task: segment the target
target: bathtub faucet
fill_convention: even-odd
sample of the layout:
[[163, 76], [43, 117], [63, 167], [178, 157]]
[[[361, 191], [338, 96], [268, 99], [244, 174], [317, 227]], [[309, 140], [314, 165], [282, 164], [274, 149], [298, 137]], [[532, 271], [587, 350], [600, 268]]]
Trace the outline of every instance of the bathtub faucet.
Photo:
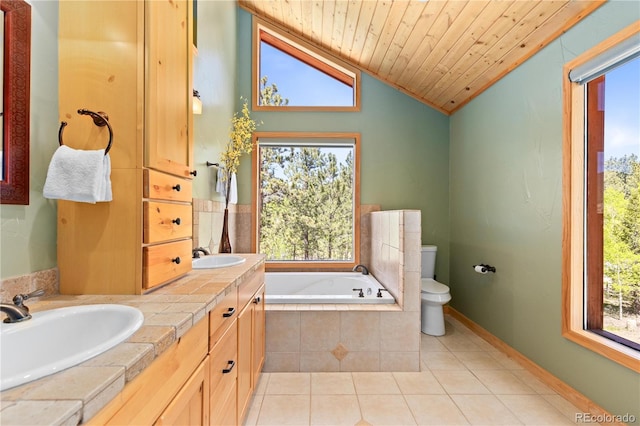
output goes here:
[[369, 274], [368, 268], [365, 266], [361, 264], [357, 264], [352, 270], [353, 272], [357, 272], [359, 268], [364, 276]]
[[358, 291], [359, 292], [358, 297], [360, 298], [364, 298], [364, 296], [363, 289], [361, 288], [355, 288], [351, 289], [354, 291]]

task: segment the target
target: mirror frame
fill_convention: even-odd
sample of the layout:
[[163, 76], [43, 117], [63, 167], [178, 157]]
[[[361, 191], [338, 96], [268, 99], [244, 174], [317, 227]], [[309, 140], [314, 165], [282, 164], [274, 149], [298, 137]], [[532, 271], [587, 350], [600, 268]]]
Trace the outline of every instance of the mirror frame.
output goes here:
[[0, 7], [5, 16], [4, 45], [4, 93], [3, 105], [4, 109], [3, 148], [3, 175], [0, 184], [0, 204], [8, 204], [29, 205], [29, 174], [30, 88], [31, 28], [31, 6], [23, 0], [0, 0]]

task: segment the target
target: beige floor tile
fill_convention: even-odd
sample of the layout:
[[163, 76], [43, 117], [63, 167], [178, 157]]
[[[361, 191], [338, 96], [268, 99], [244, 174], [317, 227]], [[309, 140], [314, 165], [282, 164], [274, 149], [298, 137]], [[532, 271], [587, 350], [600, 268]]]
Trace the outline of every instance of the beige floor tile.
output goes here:
[[262, 402], [262, 406], [257, 421], [257, 425], [305, 425], [309, 424], [310, 412], [310, 395], [270, 395], [266, 394]]
[[403, 396], [401, 395], [357, 395], [362, 413], [363, 420], [375, 426], [384, 425], [402, 426], [415, 425], [416, 423], [412, 414]]
[[533, 389], [539, 394], [550, 395], [557, 394], [556, 392], [533, 375], [533, 374], [526, 370], [512, 370], [511, 372], [523, 382]]
[[540, 395], [499, 395], [498, 397], [524, 424], [531, 425], [551, 425], [556, 426], [570, 424], [574, 423], [568, 419], [560, 411], [556, 409]]
[[576, 416], [584, 412], [584, 410], [580, 409], [564, 398], [559, 395], [541, 395], [544, 399], [562, 413], [570, 420], [575, 422], [577, 418]]
[[468, 369], [473, 370], [481, 369], [484, 370], [497, 370], [504, 369], [504, 366], [499, 363], [496, 359], [491, 356], [489, 352], [478, 352], [473, 351], [469, 352], [452, 352]]
[[503, 394], [507, 395], [522, 394], [536, 394], [535, 390], [528, 386], [509, 371], [505, 370], [478, 370], [473, 372], [476, 377], [494, 394]]
[[421, 352], [439, 352], [448, 351], [448, 349], [439, 341], [437, 337], [431, 336], [421, 333], [421, 339], [420, 346]]
[[421, 354], [422, 362], [425, 365], [431, 370], [467, 370], [463, 363], [451, 352], [428, 352]]
[[247, 413], [244, 420], [243, 425], [246, 426], [255, 426], [257, 423], [259, 414], [260, 414], [263, 398], [264, 400], [264, 394], [259, 394], [255, 393], [253, 397]]
[[427, 370], [422, 372], [397, 372], [393, 373], [395, 379], [402, 393], [406, 395], [417, 395], [440, 394], [444, 394], [446, 393], [433, 374]]
[[266, 390], [267, 395], [310, 395], [310, 373], [271, 373], [269, 379]]
[[311, 373], [311, 393], [315, 395], [338, 395], [355, 394], [355, 389], [351, 373], [344, 372], [336, 373], [323, 373]]
[[352, 426], [359, 422], [361, 418], [361, 414], [357, 396], [355, 394], [351, 395], [317, 395], [313, 394], [311, 398], [311, 419], [310, 424], [315, 425], [328, 425], [332, 426], [345, 425]]
[[418, 425], [468, 425], [469, 423], [465, 417], [448, 395], [405, 395], [405, 398], [411, 410]]
[[272, 373], [261, 373], [259, 377], [255, 392], [255, 394], [261, 395], [265, 394], [270, 375]]
[[380, 395], [397, 394], [401, 393], [392, 373], [388, 372], [354, 372], [352, 375], [355, 388], [357, 393], [361, 395], [367, 394], [371, 395], [375, 394]]
[[522, 424], [506, 406], [494, 395], [451, 395], [451, 397], [461, 411], [472, 425], [518, 425]]
[[495, 359], [495, 360], [501, 364], [503, 368], [511, 370], [521, 370], [525, 368], [514, 359], [508, 356], [501, 352], [497, 351], [486, 352]]
[[438, 370], [432, 372], [438, 381], [443, 387], [447, 393], [451, 395], [456, 394], [466, 394], [470, 395], [485, 394], [489, 394], [490, 392], [470, 371], [454, 371]]
[[468, 351], [481, 351], [485, 350], [471, 340], [469, 336], [458, 334], [446, 335], [442, 337], [438, 337], [438, 339], [445, 347], [451, 351], [457, 352]]

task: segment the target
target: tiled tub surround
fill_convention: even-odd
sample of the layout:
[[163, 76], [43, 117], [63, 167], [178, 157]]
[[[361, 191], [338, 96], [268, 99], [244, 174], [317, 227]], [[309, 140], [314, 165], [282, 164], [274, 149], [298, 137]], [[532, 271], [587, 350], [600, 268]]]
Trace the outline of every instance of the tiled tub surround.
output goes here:
[[206, 318], [209, 311], [222, 301], [226, 293], [239, 285], [255, 271], [264, 261], [263, 255], [244, 255], [248, 260], [240, 265], [223, 269], [194, 271], [170, 284], [150, 294], [138, 296], [101, 295], [57, 296], [42, 298], [29, 305], [33, 312], [68, 306], [101, 303], [117, 303], [137, 307], [144, 313], [145, 321], [142, 327], [125, 342], [106, 352], [79, 365], [52, 375], [0, 393], [0, 417], [2, 424], [50, 424], [73, 425], [85, 422], [97, 413], [130, 382], [176, 341], [195, 325]]
[[421, 222], [419, 210], [373, 212], [369, 214], [371, 248], [370, 271], [396, 298], [397, 303], [389, 305], [277, 304], [267, 304], [265, 372], [408, 371], [420, 371], [420, 268]]
[[45, 291], [44, 296], [49, 296], [59, 294], [59, 289], [58, 268], [53, 268], [15, 277], [7, 278], [0, 281], [0, 302], [5, 303], [11, 303], [13, 297], [17, 294], [26, 294], [41, 289]]

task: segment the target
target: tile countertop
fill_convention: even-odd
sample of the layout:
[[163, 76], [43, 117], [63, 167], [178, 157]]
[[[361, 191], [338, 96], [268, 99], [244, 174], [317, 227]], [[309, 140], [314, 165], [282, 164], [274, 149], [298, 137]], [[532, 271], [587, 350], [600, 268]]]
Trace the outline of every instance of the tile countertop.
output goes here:
[[240, 265], [218, 269], [193, 270], [185, 276], [165, 286], [145, 295], [82, 295], [76, 296], [58, 295], [40, 299], [29, 304], [32, 313], [67, 306], [106, 303], [116, 303], [137, 307], [143, 312], [145, 319], [142, 327], [127, 340], [108, 351], [80, 364], [50, 376], [4, 391], [0, 393], [0, 424], [5, 425], [75, 425], [87, 421], [96, 414], [134, 378], [196, 323], [206, 318], [207, 314], [222, 300], [227, 290], [236, 287], [241, 283], [264, 262], [264, 256], [259, 254], [241, 255], [248, 260]]

